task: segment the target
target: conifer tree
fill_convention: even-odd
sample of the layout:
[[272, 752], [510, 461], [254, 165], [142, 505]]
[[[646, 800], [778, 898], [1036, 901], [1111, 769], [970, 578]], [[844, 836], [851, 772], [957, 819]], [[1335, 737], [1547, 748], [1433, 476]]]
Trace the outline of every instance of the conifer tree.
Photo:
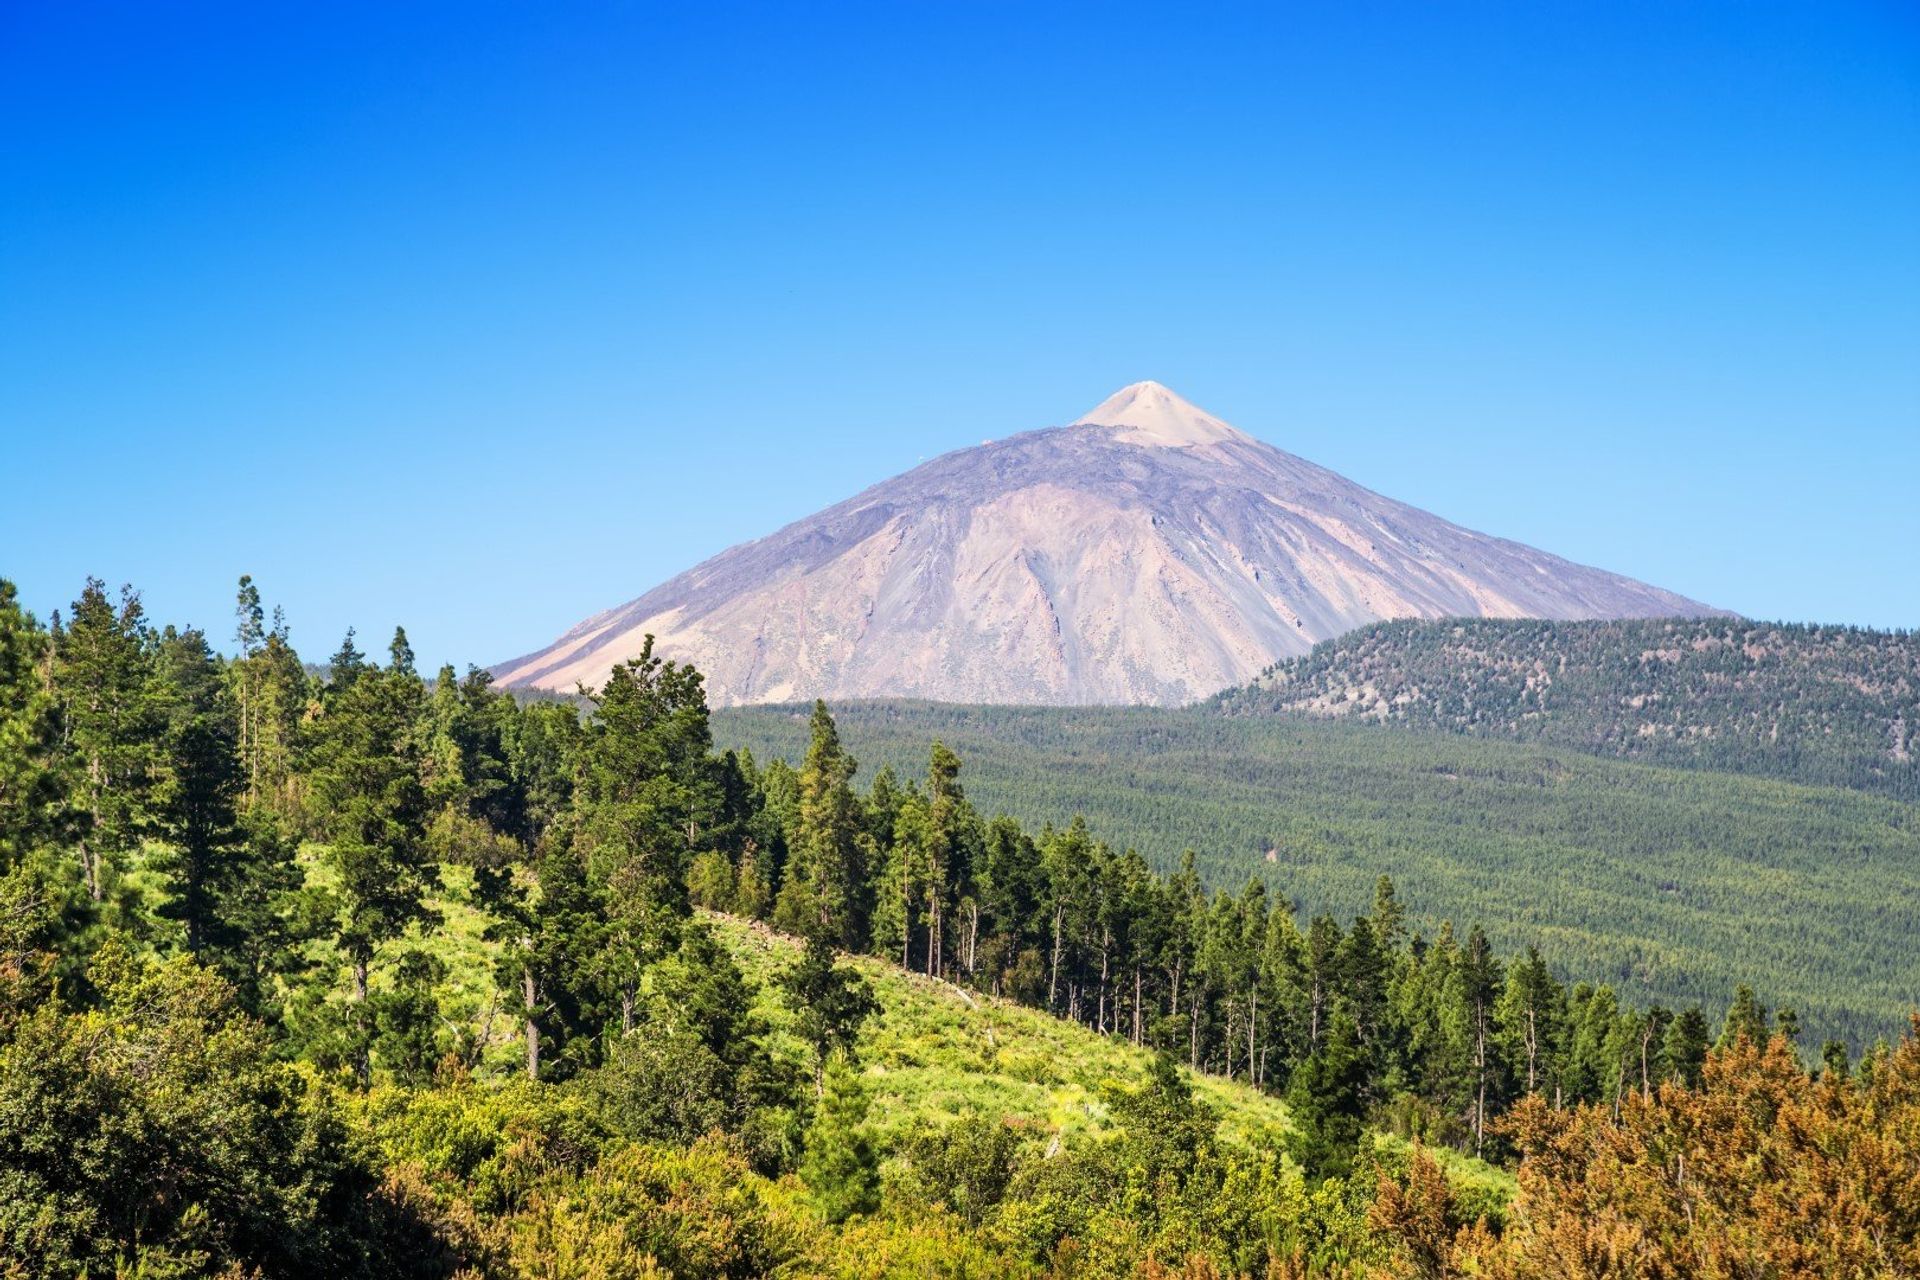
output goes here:
[[808, 934], [823, 927], [848, 951], [863, 948], [868, 921], [867, 884], [868, 842], [862, 840], [861, 810], [850, 785], [857, 765], [842, 747], [836, 726], [823, 701], [816, 701], [812, 712], [809, 745], [798, 779], [798, 808], [786, 881], [782, 887], [775, 921], [790, 931]]
[[1715, 1047], [1722, 1050], [1730, 1049], [1743, 1038], [1757, 1046], [1765, 1046], [1771, 1033], [1768, 1011], [1758, 1000], [1751, 986], [1743, 983], [1738, 986], [1724, 1022], [1722, 1031]]
[[154, 867], [168, 878], [172, 896], [159, 913], [181, 923], [186, 951], [198, 960], [230, 941], [223, 910], [229, 897], [246, 882], [242, 866], [245, 840], [237, 807], [244, 787], [234, 720], [227, 713], [213, 656], [198, 632], [169, 637], [162, 651], [162, 676], [170, 688], [173, 705], [155, 795], [156, 824], [168, 847]]
[[806, 1135], [805, 1150], [799, 1173], [828, 1222], [838, 1224], [854, 1216], [872, 1213], [878, 1208], [880, 1187], [877, 1154], [865, 1125], [870, 1103], [867, 1091], [846, 1055], [837, 1053], [826, 1071], [821, 1095]]
[[[416, 729], [425, 693], [416, 674], [366, 665], [353, 647], [351, 631], [335, 661], [315, 747], [314, 790], [329, 846], [326, 857], [335, 877], [339, 906], [333, 937], [352, 975], [351, 1058], [362, 1084], [370, 1079], [369, 975], [377, 952], [412, 927], [436, 920], [426, 898], [440, 880], [425, 839], [428, 807], [421, 781], [420, 743]], [[404, 637], [396, 635], [395, 653], [402, 652]]]
[[1495, 1009], [1504, 1053], [1514, 1062], [1526, 1092], [1531, 1093], [1548, 1088], [1562, 1034], [1561, 993], [1538, 949], [1530, 946], [1523, 957], [1510, 968], [1506, 986]]
[[105, 898], [115, 865], [139, 838], [146, 816], [145, 807], [160, 725], [152, 698], [152, 642], [139, 593], [123, 587], [117, 608], [109, 599], [102, 581], [89, 577], [56, 646], [54, 673], [69, 746], [77, 762], [79, 777], [77, 801], [84, 822], [77, 848], [87, 895], [97, 903]]
[[823, 1089], [828, 1059], [836, 1052], [850, 1057], [860, 1028], [880, 1007], [865, 979], [852, 969], [836, 964], [835, 946], [824, 931], [816, 930], [808, 939], [801, 960], [782, 978], [782, 986], [798, 1015], [799, 1033], [814, 1050], [816, 1091]]
[[640, 977], [648, 965], [678, 946], [680, 924], [691, 912], [685, 873], [704, 832], [718, 812], [720, 795], [709, 754], [711, 741], [702, 677], [691, 668], [655, 657], [650, 636], [640, 655], [614, 668], [597, 698], [579, 758], [581, 765], [575, 790], [576, 840], [608, 918], [592, 966], [598, 979], [619, 1004], [623, 1032], [635, 1028]]
[[1330, 1019], [1319, 1044], [1294, 1073], [1286, 1095], [1292, 1128], [1288, 1136], [1288, 1152], [1314, 1182], [1348, 1174], [1363, 1130], [1366, 1065], [1351, 1020], [1343, 1013], [1334, 1013]]
[[51, 639], [19, 604], [14, 583], [0, 578], [0, 874], [16, 868], [31, 855], [53, 844], [60, 826], [60, 804], [66, 789], [59, 752], [59, 724], [55, 701], [43, 672], [51, 647]]

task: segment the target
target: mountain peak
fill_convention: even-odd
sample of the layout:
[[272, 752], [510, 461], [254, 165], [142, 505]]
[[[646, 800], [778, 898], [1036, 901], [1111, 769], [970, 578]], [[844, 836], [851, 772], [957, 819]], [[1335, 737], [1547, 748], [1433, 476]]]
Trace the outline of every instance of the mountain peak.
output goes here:
[[997, 703], [1184, 703], [1245, 682], [1279, 659], [1383, 618], [1535, 617], [1556, 619], [1696, 615], [1712, 611], [1682, 597], [1449, 524], [1256, 441], [1152, 381], [1125, 387], [1069, 427], [1022, 432], [1000, 444], [951, 452], [767, 536], [732, 548], [625, 604], [590, 617], [544, 649], [494, 669], [501, 685], [565, 691], [599, 684], [655, 636], [659, 655], [699, 666], [711, 705], [885, 697]]
[[1089, 412], [1075, 419], [1075, 425], [1096, 425], [1117, 428], [1115, 439], [1132, 444], [1166, 447], [1189, 447], [1246, 437], [1221, 419], [1213, 416], [1158, 382], [1145, 380], [1121, 388]]

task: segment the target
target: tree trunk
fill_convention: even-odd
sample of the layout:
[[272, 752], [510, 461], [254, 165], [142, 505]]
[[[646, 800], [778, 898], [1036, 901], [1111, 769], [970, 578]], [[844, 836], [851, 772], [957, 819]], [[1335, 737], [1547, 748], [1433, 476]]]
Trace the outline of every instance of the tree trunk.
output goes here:
[[537, 1082], [539, 1078], [540, 1052], [540, 1034], [535, 1015], [538, 1008], [538, 991], [532, 966], [528, 964], [523, 970], [522, 981], [523, 1007], [525, 1018], [526, 1071], [528, 1080]]
[[1256, 1086], [1260, 1083], [1255, 1073], [1255, 1055], [1257, 1028], [1257, 987], [1250, 990], [1250, 997], [1248, 1021], [1248, 1048], [1247, 1065], [1249, 1081]]
[[1526, 1046], [1528, 1058], [1528, 1093], [1533, 1093], [1536, 1089], [1536, 1073], [1537, 1043], [1535, 1019], [1535, 1011], [1530, 1005], [1527, 1011], [1527, 1023]]
[[1132, 1042], [1137, 1047], [1141, 1045], [1143, 1039], [1142, 1016], [1142, 977], [1140, 968], [1137, 964], [1134, 968], [1134, 989], [1132, 1005]]
[[355, 1046], [355, 1074], [362, 1088], [369, 1088], [371, 1081], [370, 1052], [368, 1043], [365, 1008], [369, 992], [369, 973], [370, 957], [359, 955], [352, 960], [353, 1000], [356, 1006], [354, 1021], [358, 1033]]
[[1199, 1019], [1199, 992], [1193, 992], [1190, 997], [1191, 1012], [1190, 1035], [1190, 1067], [1196, 1072], [1199, 1068], [1198, 1041]]
[[1642, 1033], [1640, 1058], [1643, 1100], [1650, 1100], [1651, 1093], [1649, 1063], [1649, 1044], [1652, 1034], [1652, 1022], [1650, 1018]]
[[1057, 904], [1054, 913], [1053, 944], [1050, 965], [1048, 1008], [1050, 1012], [1057, 1008], [1057, 996], [1059, 969], [1062, 952], [1063, 913], [1064, 909], [1063, 904]]
[[1475, 1111], [1475, 1157], [1482, 1156], [1484, 1141], [1484, 1123], [1486, 1104], [1486, 1032], [1484, 1010], [1476, 1004], [1476, 1055], [1477, 1097]]
[[1101, 951], [1101, 967], [1099, 983], [1098, 1008], [1098, 1028], [1101, 1034], [1105, 1034], [1108, 1029], [1107, 1021], [1110, 959], [1110, 932], [1103, 929]]

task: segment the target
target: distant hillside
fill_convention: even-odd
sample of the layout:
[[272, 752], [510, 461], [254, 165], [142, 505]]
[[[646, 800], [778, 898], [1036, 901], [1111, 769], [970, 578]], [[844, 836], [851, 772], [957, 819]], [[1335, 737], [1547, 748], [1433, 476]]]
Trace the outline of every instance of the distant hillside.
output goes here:
[[1553, 744], [1595, 754], [1777, 777], [1920, 799], [1920, 635], [1706, 617], [1686, 620], [1559, 622], [1468, 619], [1379, 623], [1318, 645], [1309, 654], [1276, 664], [1248, 686], [1222, 694], [1211, 704], [1233, 716], [1283, 713], [1396, 722], [1485, 737]]
[[[888, 764], [908, 778], [925, 773], [929, 742], [938, 737], [963, 757], [968, 794], [984, 812], [1009, 811], [1031, 827], [1084, 813], [1098, 836], [1168, 869], [1191, 846], [1210, 885], [1236, 890], [1254, 875], [1307, 910], [1351, 918], [1370, 904], [1375, 876], [1389, 872], [1430, 932], [1441, 918], [1482, 923], [1503, 950], [1537, 943], [1566, 975], [1611, 981], [1632, 999], [1726, 1007], [1737, 983], [1749, 980], [1800, 1012], [1809, 1045], [1831, 1034], [1859, 1043], [1897, 1033], [1920, 985], [1920, 806], [1851, 791], [1589, 757], [1569, 750], [1287, 717], [1225, 717], [1205, 709], [1014, 708], [891, 702], [836, 705], [840, 731], [866, 779]], [[714, 715], [715, 742], [797, 760], [807, 737], [805, 713], [791, 707], [730, 709]]]

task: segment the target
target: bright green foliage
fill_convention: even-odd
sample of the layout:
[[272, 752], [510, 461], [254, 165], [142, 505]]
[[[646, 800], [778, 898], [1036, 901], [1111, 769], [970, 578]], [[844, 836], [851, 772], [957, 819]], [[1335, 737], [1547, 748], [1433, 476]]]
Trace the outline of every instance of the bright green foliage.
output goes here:
[[688, 1142], [715, 1129], [745, 1135], [761, 1156], [776, 1164], [788, 1142], [793, 1075], [771, 1057], [764, 1043], [766, 1028], [754, 1009], [756, 991], [709, 929], [696, 925], [685, 930], [679, 951], [650, 970], [638, 1028], [614, 1039], [605, 1064], [585, 1081], [609, 1130], [637, 1140]]
[[[1575, 1106], [1622, 1115], [1717, 1071], [1700, 1007], [1636, 1004], [1628, 987], [1562, 980], [1570, 933], [1550, 919], [1507, 920], [1531, 946], [1506, 961], [1490, 935], [1425, 913], [1435, 866], [1472, 880], [1471, 905], [1528, 907], [1489, 867], [1522, 863], [1557, 831], [1651, 864], [1633, 886], [1704, 861], [1699, 844], [1754, 832], [1753, 795], [1844, 846], [1861, 796], [1808, 815], [1803, 791], [1743, 781], [1698, 827], [1633, 824], [1700, 804], [1680, 789], [1646, 809], [1649, 770], [1325, 727], [1276, 729], [1196, 714], [885, 708], [895, 727], [943, 715], [941, 732], [861, 794], [833, 717], [814, 706], [801, 769], [714, 749], [700, 676], [645, 651], [579, 706], [515, 702], [473, 670], [422, 684], [403, 631], [375, 666], [347, 638], [318, 686], [243, 580], [234, 658], [218, 658], [197, 633], [148, 629], [130, 593], [117, 610], [89, 583], [78, 643], [39, 630], [0, 589], [0, 818], [0, 1011], [0, 1224], [27, 1274], [396, 1273], [443, 1276], [1353, 1274], [1423, 1256], [1369, 1224], [1377, 1186], [1400, 1187], [1393, 1234], [1439, 1203], [1445, 1234], [1502, 1209], [1510, 1180], [1461, 1151], [1511, 1161], [1513, 1124]], [[1263, 824], [1237, 862], [1202, 844], [1165, 873], [1082, 818], [1031, 830], [972, 801], [1051, 750], [1027, 780], [1083, 803], [1234, 840], [1240, 798]], [[1742, 988], [1725, 1022], [1729, 1043], [1799, 1024]], [[127, 689], [81, 736], [61, 733], [87, 690]], [[1863, 845], [1860, 867], [1878, 891], [1899, 883], [1904, 864]], [[1823, 1070], [1835, 1082], [1892, 1071], [1892, 1055], [1867, 1054], [1855, 1073], [1842, 1051]], [[1528, 866], [1526, 884], [1594, 885], [1548, 863]], [[1436, 1144], [1442, 1175], [1401, 1155], [1409, 1137]], [[965, 775], [953, 749], [971, 733], [992, 736]], [[1671, 965], [1634, 952], [1630, 971], [1672, 982]], [[1415, 875], [1410, 910], [1380, 864]], [[804, 925], [805, 947], [758, 922]], [[1226, 797], [1218, 824], [1190, 802]], [[1666, 856], [1632, 843], [1685, 836]], [[103, 897], [86, 896], [86, 847]]]
[[865, 1127], [869, 1104], [868, 1091], [847, 1056], [836, 1054], [825, 1071], [824, 1090], [806, 1134], [804, 1153], [799, 1172], [829, 1223], [840, 1223], [855, 1215], [872, 1213], [879, 1205], [878, 1158]]

